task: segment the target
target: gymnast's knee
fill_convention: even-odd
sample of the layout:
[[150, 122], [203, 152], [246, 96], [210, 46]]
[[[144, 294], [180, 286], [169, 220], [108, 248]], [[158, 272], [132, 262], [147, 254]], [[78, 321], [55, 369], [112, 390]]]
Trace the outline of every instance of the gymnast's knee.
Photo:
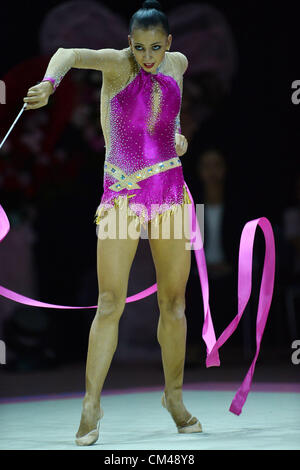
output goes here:
[[160, 315], [163, 321], [167, 321], [182, 320], [185, 316], [185, 296], [181, 295], [160, 295], [158, 298], [159, 309], [160, 311]]
[[123, 312], [125, 307], [126, 299], [118, 293], [112, 290], [107, 290], [99, 293], [97, 313], [97, 316], [103, 318], [107, 318], [112, 320], [119, 319]]

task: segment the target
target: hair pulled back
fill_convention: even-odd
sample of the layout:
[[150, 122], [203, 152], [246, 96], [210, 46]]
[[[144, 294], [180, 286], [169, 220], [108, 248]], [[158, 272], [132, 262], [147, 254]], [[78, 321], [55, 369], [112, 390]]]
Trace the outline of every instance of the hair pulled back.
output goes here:
[[146, 29], [152, 26], [161, 26], [167, 35], [169, 35], [169, 24], [168, 19], [166, 15], [162, 10], [160, 2], [156, 0], [145, 0], [143, 3], [141, 8], [134, 13], [130, 20], [129, 25], [129, 34], [131, 34], [133, 29], [137, 28]]

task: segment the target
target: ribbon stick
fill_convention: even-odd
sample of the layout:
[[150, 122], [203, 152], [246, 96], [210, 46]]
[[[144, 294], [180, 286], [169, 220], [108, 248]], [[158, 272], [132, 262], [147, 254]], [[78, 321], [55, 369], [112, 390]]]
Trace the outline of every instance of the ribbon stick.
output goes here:
[[15, 125], [19, 118], [22, 114], [24, 110], [27, 105], [27, 103], [25, 103], [17, 116], [15, 120], [8, 131], [6, 135], [2, 141], [0, 145], [0, 149], [1, 149], [7, 138]]

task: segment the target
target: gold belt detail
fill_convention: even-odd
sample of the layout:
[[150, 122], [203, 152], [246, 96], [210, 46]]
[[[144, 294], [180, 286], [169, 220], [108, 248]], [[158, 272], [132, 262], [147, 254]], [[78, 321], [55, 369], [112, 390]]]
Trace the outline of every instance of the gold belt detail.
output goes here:
[[128, 175], [120, 168], [113, 164], [108, 161], [105, 162], [104, 167], [104, 171], [112, 176], [117, 179], [118, 182], [111, 185], [109, 188], [110, 189], [117, 192], [125, 188], [128, 189], [141, 189], [137, 182], [148, 178], [155, 174], [163, 172], [175, 167], [182, 166], [181, 162], [179, 157], [174, 157], [172, 158], [155, 164], [144, 168], [133, 173]]

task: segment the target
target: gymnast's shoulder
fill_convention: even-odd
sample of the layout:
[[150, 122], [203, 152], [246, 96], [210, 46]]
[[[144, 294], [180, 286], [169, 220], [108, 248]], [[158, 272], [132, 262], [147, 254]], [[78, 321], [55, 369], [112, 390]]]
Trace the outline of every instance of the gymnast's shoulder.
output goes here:
[[187, 69], [188, 65], [188, 60], [186, 56], [182, 53], [178, 51], [175, 51], [171, 52], [166, 52], [167, 57], [170, 58], [175, 66], [179, 68], [181, 73], [184, 74]]

